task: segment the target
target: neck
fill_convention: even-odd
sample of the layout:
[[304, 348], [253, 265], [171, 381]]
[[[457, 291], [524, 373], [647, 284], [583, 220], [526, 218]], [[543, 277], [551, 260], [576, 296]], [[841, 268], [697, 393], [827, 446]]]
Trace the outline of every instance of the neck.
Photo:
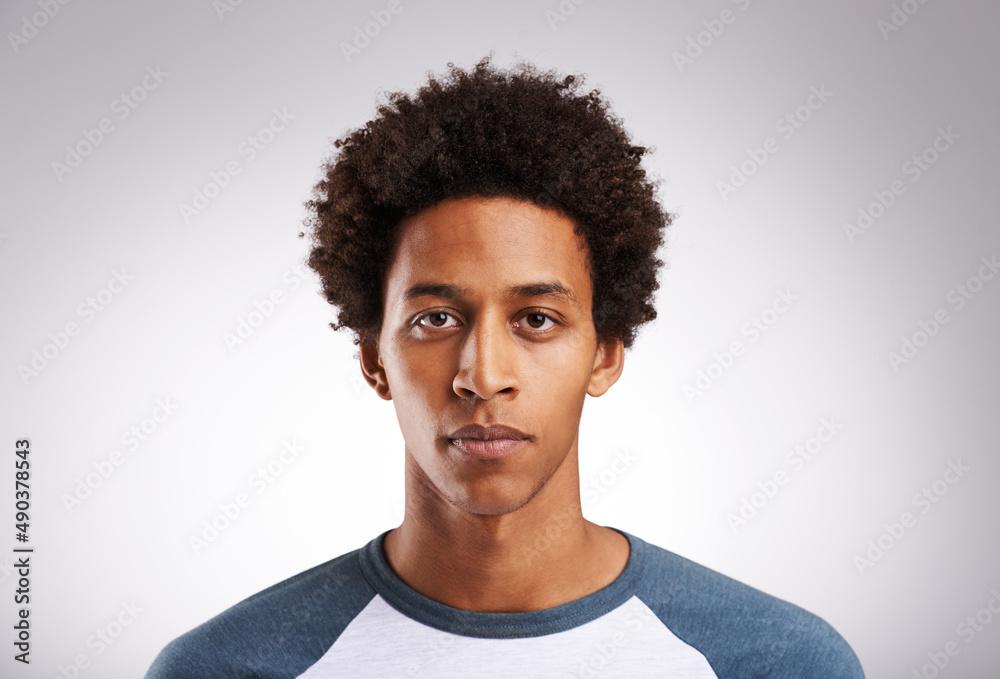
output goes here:
[[457, 508], [437, 492], [408, 452], [406, 458], [406, 497], [404, 522], [386, 536], [384, 547], [389, 565], [406, 585], [432, 600], [458, 609], [487, 612], [512, 612], [540, 610], [576, 600], [611, 583], [623, 571], [629, 555], [628, 539], [616, 531], [593, 524], [582, 516], [577, 457], [575, 446], [558, 470], [526, 504], [511, 512], [499, 514], [474, 514]]

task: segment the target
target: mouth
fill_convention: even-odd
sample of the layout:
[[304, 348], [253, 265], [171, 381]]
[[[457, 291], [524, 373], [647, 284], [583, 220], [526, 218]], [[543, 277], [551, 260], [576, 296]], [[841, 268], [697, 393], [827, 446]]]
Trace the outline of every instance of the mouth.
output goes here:
[[452, 433], [448, 438], [449, 443], [467, 455], [483, 459], [493, 459], [505, 456], [529, 441], [531, 437], [512, 427], [497, 424], [488, 426], [476, 425], [468, 425]]

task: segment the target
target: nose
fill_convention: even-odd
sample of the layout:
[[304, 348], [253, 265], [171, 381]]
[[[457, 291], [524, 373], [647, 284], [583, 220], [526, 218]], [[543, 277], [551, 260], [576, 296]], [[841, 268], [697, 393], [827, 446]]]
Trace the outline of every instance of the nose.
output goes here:
[[458, 370], [453, 382], [453, 388], [456, 394], [464, 398], [476, 396], [486, 400], [498, 394], [516, 395], [519, 391], [517, 376], [517, 344], [504, 319], [495, 314], [482, 313], [470, 326], [461, 344]]

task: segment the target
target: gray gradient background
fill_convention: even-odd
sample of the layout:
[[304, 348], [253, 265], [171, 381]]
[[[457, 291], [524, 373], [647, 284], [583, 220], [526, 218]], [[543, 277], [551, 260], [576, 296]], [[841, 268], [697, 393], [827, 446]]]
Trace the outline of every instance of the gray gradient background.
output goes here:
[[[0, 571], [0, 676], [50, 678], [83, 653], [91, 663], [80, 677], [139, 677], [165, 642], [263, 587], [359, 546], [402, 518], [402, 442], [392, 407], [362, 385], [350, 337], [327, 328], [334, 315], [311, 272], [296, 277], [308, 244], [298, 237], [306, 201], [332, 139], [371, 118], [378, 95], [413, 88], [451, 61], [468, 67], [492, 48], [503, 66], [517, 55], [563, 72], [582, 73], [613, 102], [637, 142], [657, 148], [646, 167], [663, 180], [663, 204], [679, 216], [670, 231], [654, 323], [644, 329], [615, 388], [586, 404], [580, 449], [583, 480], [602, 475], [615, 483], [584, 507], [589, 519], [625, 530], [821, 614], [853, 644], [869, 677], [910, 677], [951, 640], [962, 650], [938, 676], [985, 679], [1000, 669], [1000, 621], [986, 625], [970, 644], [956, 635], [956, 625], [985, 607], [999, 582], [997, 435], [1000, 276], [956, 312], [945, 296], [1000, 250], [996, 213], [998, 5], [982, 2], [928, 2], [885, 40], [876, 22], [891, 18], [892, 2], [795, 3], [790, 0], [655, 3], [588, 0], [552, 29], [545, 13], [559, 2], [411, 2], [350, 62], [339, 46], [387, 3], [243, 2], [221, 17], [210, 1], [157, 3], [69, 2], [19, 50], [1, 45], [4, 216], [0, 219], [2, 491], [6, 567], [13, 545], [13, 444], [20, 437], [32, 439], [33, 663], [28, 669], [11, 660], [14, 576]], [[844, 428], [736, 533], [725, 520], [761, 482], [787, 467], [784, 451], [807, 440], [830, 415]], [[683, 391], [741, 332], [786, 287], [800, 298], [699, 398], [690, 403]], [[849, 243], [842, 226], [896, 178], [908, 189], [864, 235]], [[715, 185], [771, 135], [781, 147], [738, 193], [723, 201]], [[243, 171], [187, 225], [177, 207], [232, 159]], [[853, 560], [906, 510], [917, 515], [917, 524], [862, 575]], [[116, 127], [76, 170], [58, 180], [51, 166], [106, 116]], [[196, 555], [187, 541], [241, 491], [253, 501], [215, 541]], [[941, 307], [952, 320], [896, 372], [886, 357]], [[682, 72], [671, 57], [726, 7], [736, 20]], [[961, 136], [916, 183], [903, 174], [902, 165], [949, 126]], [[71, 320], [83, 329], [27, 385], [17, 370]], [[71, 514], [62, 499], [116, 448], [125, 461]], [[973, 469], [924, 515], [911, 498], [958, 460]], [[249, 477], [293, 439], [306, 450], [262, 493], [250, 491]], [[268, 123], [276, 106], [296, 116], [250, 164], [237, 150], [242, 140]], [[286, 300], [232, 352], [223, 338], [275, 288]], [[123, 121], [110, 105], [157, 65], [169, 76]], [[789, 140], [773, 126], [823, 84], [833, 95]], [[123, 268], [135, 279], [89, 324], [76, 310]], [[86, 643], [133, 599], [144, 612], [100, 655]], [[150, 415], [158, 397], [178, 406], [133, 453], [121, 443], [123, 433]], [[5, 36], [38, 10], [37, 3], [18, 0], [0, 8]], [[636, 460], [620, 474], [610, 471], [617, 452], [627, 450]]]

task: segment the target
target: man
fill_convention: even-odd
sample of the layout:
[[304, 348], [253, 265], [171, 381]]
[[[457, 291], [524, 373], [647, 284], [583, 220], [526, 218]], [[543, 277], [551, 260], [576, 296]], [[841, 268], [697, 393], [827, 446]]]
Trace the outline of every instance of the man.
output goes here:
[[321, 277], [325, 297], [340, 309], [334, 328], [354, 331], [363, 376], [380, 397], [393, 402], [405, 443], [405, 512], [402, 524], [354, 551], [284, 581], [241, 602], [167, 645], [147, 674], [148, 679], [236, 677], [493, 677], [862, 678], [858, 660], [844, 640], [820, 618], [617, 529], [595, 525], [581, 515], [577, 437], [585, 396], [600, 397], [617, 381], [639, 325], [655, 318], [656, 254], [672, 216], [663, 211], [639, 163], [646, 149], [633, 145], [596, 91], [580, 94], [578, 80], [539, 72], [528, 64], [502, 73], [486, 58], [468, 72], [454, 67], [443, 81], [433, 78], [412, 97], [397, 92], [370, 123], [341, 139], [310, 204], [313, 246], [309, 264]]

